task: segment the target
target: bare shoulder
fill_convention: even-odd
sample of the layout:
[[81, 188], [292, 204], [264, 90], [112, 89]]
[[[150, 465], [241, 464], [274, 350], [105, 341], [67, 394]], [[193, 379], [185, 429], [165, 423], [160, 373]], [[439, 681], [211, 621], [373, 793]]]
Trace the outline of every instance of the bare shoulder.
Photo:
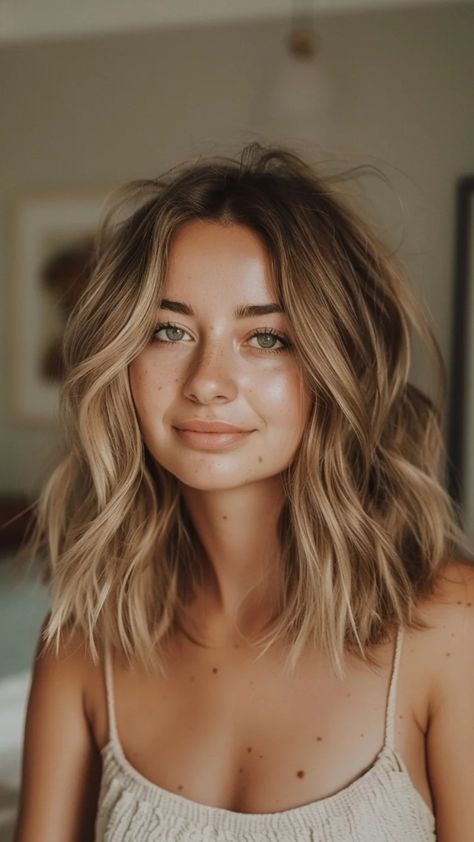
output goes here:
[[436, 707], [456, 682], [466, 679], [471, 671], [474, 679], [474, 565], [459, 558], [452, 558], [445, 566], [438, 579], [434, 593], [420, 602], [418, 608], [422, 619], [429, 627], [421, 632], [410, 632], [409, 636], [414, 644], [413, 649], [419, 661], [420, 674], [425, 673], [429, 679], [430, 693], [430, 706]]
[[460, 558], [452, 557], [447, 563], [440, 574], [437, 585], [436, 593], [433, 599], [433, 604], [453, 605], [465, 607], [472, 607], [472, 599], [474, 595], [474, 564], [468, 562]]
[[33, 665], [33, 671], [35, 679], [40, 680], [45, 677], [54, 678], [61, 682], [72, 682], [75, 686], [83, 684], [94, 666], [84, 635], [79, 630], [66, 633], [61, 637], [58, 647], [52, 643], [47, 645], [44, 640], [44, 633], [49, 617], [44, 620], [41, 628], [36, 648]]
[[440, 576], [434, 593], [420, 604], [420, 615], [429, 627], [421, 632], [409, 632], [414, 669], [413, 678], [420, 681], [427, 690], [428, 716], [426, 739], [426, 766], [433, 798], [436, 818], [437, 838], [442, 842], [451, 842], [471, 838], [474, 819], [474, 806], [471, 783], [474, 775], [474, 566], [460, 559], [451, 559]]
[[84, 634], [78, 630], [66, 634], [62, 637], [58, 647], [52, 644], [46, 645], [43, 639], [43, 632], [48, 620], [48, 616], [43, 623], [36, 648], [32, 673], [32, 695], [48, 698], [48, 704], [63, 704], [67, 700], [71, 711], [76, 710], [85, 721], [93, 736], [95, 736], [96, 709], [102, 710], [102, 666], [93, 660]]
[[406, 629], [406, 670], [414, 701], [417, 722], [423, 723], [424, 732], [440, 709], [448, 712], [455, 704], [456, 699], [466, 688], [470, 680], [474, 688], [474, 566], [458, 558], [451, 558], [444, 566], [433, 593], [419, 602], [417, 607], [420, 619], [428, 626], [423, 629]]
[[58, 647], [45, 645], [43, 633], [48, 617], [41, 630], [34, 659], [24, 735], [20, 802], [15, 838], [16, 842], [44, 839], [61, 842], [91, 839], [100, 781], [100, 762], [85, 706], [86, 689], [90, 676], [92, 662], [83, 638], [77, 633], [65, 637]]
[[466, 625], [466, 629], [474, 623], [474, 565], [460, 558], [451, 558], [441, 571], [436, 583], [434, 593], [419, 603], [419, 608], [424, 620], [436, 631], [442, 636], [442, 632], [447, 630], [448, 625]]

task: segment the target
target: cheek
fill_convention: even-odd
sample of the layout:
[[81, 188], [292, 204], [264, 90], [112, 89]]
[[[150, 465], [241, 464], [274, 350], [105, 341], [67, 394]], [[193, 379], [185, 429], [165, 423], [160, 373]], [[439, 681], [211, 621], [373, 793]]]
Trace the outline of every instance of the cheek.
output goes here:
[[143, 403], [143, 396], [148, 392], [148, 377], [147, 368], [139, 358], [136, 358], [129, 366], [129, 380], [132, 397], [137, 411], [140, 417], [142, 415]]
[[258, 398], [259, 406], [262, 416], [279, 422], [278, 426], [286, 428], [291, 427], [301, 427], [305, 422], [310, 406], [310, 398], [303, 384], [302, 377], [298, 369], [273, 371], [268, 377], [263, 378], [261, 383], [255, 389], [255, 394]]
[[131, 391], [134, 403], [139, 416], [143, 420], [148, 416], [155, 413], [161, 402], [164, 396], [165, 382], [158, 369], [145, 357], [138, 357], [129, 365], [129, 379]]

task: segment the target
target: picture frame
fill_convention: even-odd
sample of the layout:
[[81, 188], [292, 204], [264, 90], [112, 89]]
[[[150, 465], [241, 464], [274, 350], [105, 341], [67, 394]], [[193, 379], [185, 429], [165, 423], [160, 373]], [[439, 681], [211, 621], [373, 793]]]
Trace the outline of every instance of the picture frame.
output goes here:
[[62, 359], [61, 348], [62, 335], [69, 311], [85, 282], [88, 269], [86, 254], [92, 254], [92, 239], [101, 215], [107, 191], [103, 190], [96, 193], [29, 195], [18, 200], [14, 213], [13, 234], [11, 347], [13, 356], [11, 394], [12, 413], [15, 420], [23, 424], [51, 425], [57, 422]]
[[451, 354], [449, 416], [447, 449], [448, 453], [448, 479], [450, 495], [460, 507], [463, 519], [462, 525], [470, 540], [474, 543], [474, 174], [462, 177], [458, 183], [456, 194], [455, 267]]

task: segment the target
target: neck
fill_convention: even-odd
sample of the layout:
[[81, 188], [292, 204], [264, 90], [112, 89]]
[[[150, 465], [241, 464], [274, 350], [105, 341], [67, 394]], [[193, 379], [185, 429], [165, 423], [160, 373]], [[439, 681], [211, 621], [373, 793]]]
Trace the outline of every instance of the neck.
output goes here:
[[237, 628], [243, 633], [254, 632], [265, 623], [274, 612], [279, 595], [280, 569], [280, 551], [277, 531], [278, 519], [284, 500], [281, 478], [277, 477], [237, 489], [204, 491], [183, 486], [183, 497], [206, 554], [207, 563], [205, 580], [196, 601], [196, 606], [200, 627], [217, 636], [234, 635]]

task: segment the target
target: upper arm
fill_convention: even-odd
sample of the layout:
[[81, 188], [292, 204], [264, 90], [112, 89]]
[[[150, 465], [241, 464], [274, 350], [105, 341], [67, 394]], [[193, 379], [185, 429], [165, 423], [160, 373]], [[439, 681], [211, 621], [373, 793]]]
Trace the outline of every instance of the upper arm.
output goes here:
[[57, 656], [50, 651], [44, 652], [40, 643], [36, 654], [27, 711], [24, 739], [20, 807], [14, 842], [88, 842], [92, 840], [100, 776], [100, 757], [94, 742], [84, 708], [84, 652], [79, 650], [77, 640], [67, 644]]
[[437, 623], [430, 637], [430, 658], [433, 680], [427, 739], [427, 764], [436, 817], [437, 839], [441, 842], [456, 842], [473, 838], [474, 816], [473, 784], [474, 780], [474, 568], [466, 565], [449, 567], [448, 573], [449, 581], [444, 585], [440, 602], [432, 609]]

